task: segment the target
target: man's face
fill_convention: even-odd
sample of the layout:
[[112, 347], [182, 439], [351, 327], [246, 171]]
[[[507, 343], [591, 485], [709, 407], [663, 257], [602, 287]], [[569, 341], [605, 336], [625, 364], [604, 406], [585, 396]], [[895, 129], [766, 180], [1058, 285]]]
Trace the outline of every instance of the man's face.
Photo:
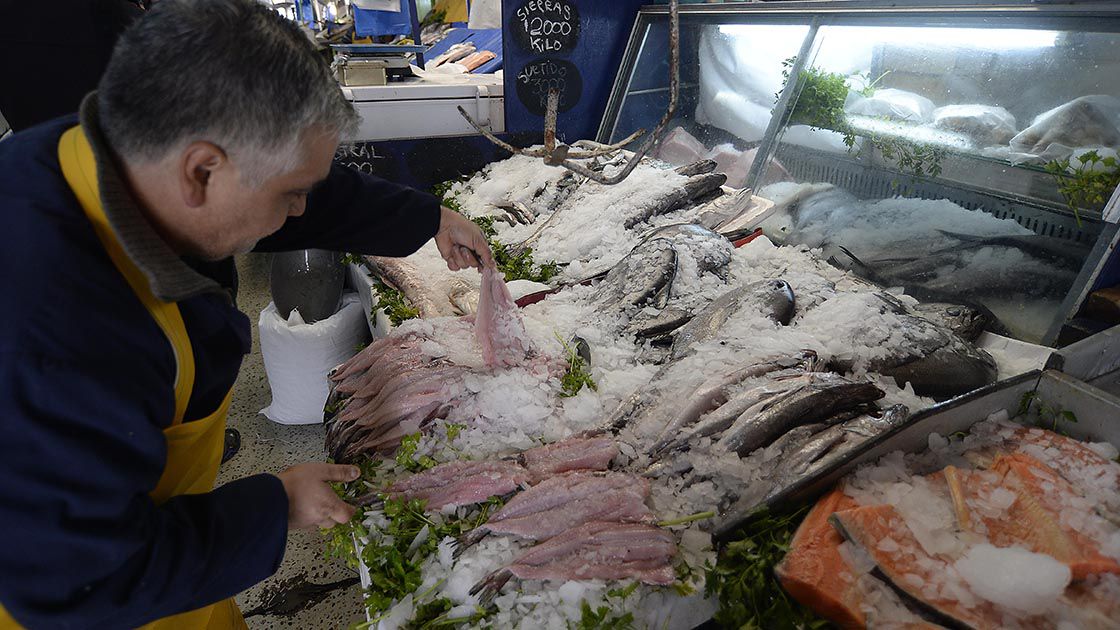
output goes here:
[[207, 186], [208, 224], [206, 242], [196, 244], [203, 258], [217, 260], [233, 255], [250, 251], [259, 240], [278, 230], [289, 217], [302, 215], [305, 209], [307, 196], [316, 185], [327, 177], [339, 139], [337, 134], [312, 130], [305, 133], [299, 146], [300, 156], [294, 167], [253, 186], [246, 184], [235, 159], [230, 161], [231, 168], [223, 169], [213, 175]]

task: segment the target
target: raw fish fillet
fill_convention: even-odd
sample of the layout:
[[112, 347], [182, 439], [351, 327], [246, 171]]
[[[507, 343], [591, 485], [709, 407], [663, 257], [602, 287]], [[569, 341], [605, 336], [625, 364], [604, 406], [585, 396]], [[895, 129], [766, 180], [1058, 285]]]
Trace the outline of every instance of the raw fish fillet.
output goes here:
[[485, 267], [482, 272], [482, 284], [478, 308], [475, 318], [475, 335], [482, 349], [482, 354], [486, 365], [490, 367], [510, 367], [522, 364], [531, 355], [531, 345], [519, 312], [506, 286], [504, 278], [496, 267]]
[[[1079, 441], [1048, 430], [1034, 427], [1017, 427], [1013, 439], [1017, 444], [1016, 450], [1032, 455], [1033, 447], [1041, 449], [1056, 449], [1058, 453], [1055, 458], [1061, 461], [1063, 465], [1051, 468], [1084, 493], [1089, 490], [1086, 486], [1108, 487], [1115, 489], [1120, 493], [1120, 463], [1105, 458]], [[1120, 504], [1097, 507], [1099, 512], [1103, 507], [1115, 513], [1120, 511]]]
[[554, 475], [577, 470], [606, 470], [618, 452], [618, 445], [612, 437], [601, 437], [587, 438], [577, 437], [523, 451], [519, 457], [520, 461], [529, 471], [533, 478], [533, 483], [537, 483]]
[[554, 477], [518, 494], [477, 531], [508, 534], [531, 540], [545, 540], [588, 522], [651, 523], [656, 519], [645, 503], [650, 493], [650, 481], [639, 476], [622, 473], [599, 474], [587, 472], [577, 472]]
[[822, 617], [845, 629], [866, 627], [866, 618], [860, 607], [862, 598], [852, 569], [838, 551], [843, 539], [827, 519], [835, 512], [859, 507], [857, 503], [838, 488], [817, 502], [798, 528], [790, 544], [790, 551], [775, 568], [775, 573], [783, 587], [793, 598]]
[[1120, 563], [1101, 554], [1098, 545], [1083, 534], [1063, 524], [1062, 512], [1073, 509], [1061, 498], [1079, 496], [1076, 490], [1054, 471], [1037, 460], [1022, 453], [998, 457], [993, 465], [993, 470], [1005, 476], [1001, 485], [1016, 493], [1017, 497], [1006, 518], [986, 521], [989, 531], [989, 538], [994, 546], [1008, 546], [1020, 544], [1035, 552], [1047, 554], [1068, 565], [1075, 581], [1082, 580], [1094, 573], [1120, 573]]
[[[872, 558], [884, 579], [952, 627], [976, 628], [985, 630], [1003, 628], [1003, 614], [993, 605], [973, 595], [950, 562], [943, 558], [927, 554], [894, 507], [889, 505], [877, 505], [844, 510], [834, 513], [829, 519], [840, 533]], [[896, 545], [882, 545], [881, 540], [892, 540]]]
[[675, 581], [675, 572], [670, 563], [676, 552], [676, 545], [671, 532], [650, 525], [592, 522], [567, 531], [528, 550], [502, 571], [523, 579], [562, 580], [582, 580], [595, 579], [612, 580], [635, 579], [647, 584], [668, 585]]
[[529, 472], [516, 463], [507, 461], [453, 461], [430, 469], [394, 483], [388, 490], [389, 495], [395, 498], [421, 499], [426, 501], [426, 510], [434, 512], [451, 507], [457, 507], [481, 502], [491, 497], [504, 495], [516, 490], [529, 481]]

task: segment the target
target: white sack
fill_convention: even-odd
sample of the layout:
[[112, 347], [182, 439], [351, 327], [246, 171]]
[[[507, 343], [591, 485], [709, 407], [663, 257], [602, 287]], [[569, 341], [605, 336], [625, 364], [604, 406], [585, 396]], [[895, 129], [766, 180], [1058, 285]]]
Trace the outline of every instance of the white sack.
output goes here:
[[1030, 126], [1010, 140], [1011, 152], [1036, 156], [1044, 161], [1065, 159], [1071, 156], [1077, 147], [1111, 147], [1120, 148], [1120, 99], [1104, 95], [1091, 95], [1080, 97], [1037, 116]]
[[261, 312], [258, 324], [262, 356], [272, 394], [272, 403], [260, 412], [273, 421], [284, 424], [310, 424], [322, 422], [323, 410], [329, 391], [326, 373], [355, 354], [358, 344], [365, 340], [367, 334], [364, 313], [356, 294], [347, 294], [339, 311], [330, 317], [312, 324], [305, 324], [297, 310], [293, 310], [287, 321], [281, 318], [273, 302]]
[[1007, 144], [1017, 132], [1015, 117], [1002, 107], [973, 104], [960, 104], [937, 108], [933, 113], [933, 126], [939, 129], [961, 133], [967, 136], [980, 147]]
[[876, 89], [871, 97], [856, 99], [846, 105], [846, 109], [849, 113], [874, 117], [881, 117], [918, 123], [925, 123], [931, 120], [935, 105], [931, 100], [915, 93], [892, 88]]

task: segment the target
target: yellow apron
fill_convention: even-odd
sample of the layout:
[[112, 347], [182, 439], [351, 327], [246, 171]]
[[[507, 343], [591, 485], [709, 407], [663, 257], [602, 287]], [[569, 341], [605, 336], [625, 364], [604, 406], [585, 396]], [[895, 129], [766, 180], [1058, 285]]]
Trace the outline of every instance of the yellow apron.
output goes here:
[[[195, 369], [191, 344], [177, 304], [159, 300], [152, 292], [144, 275], [128, 257], [115, 235], [101, 206], [94, 156], [84, 133], [79, 125], [67, 131], [60, 140], [59, 157], [64, 177], [75, 194], [111, 259], [168, 338], [176, 358], [175, 406], [173, 422], [164, 432], [167, 443], [167, 460], [157, 487], [149, 494], [158, 505], [176, 495], [205, 493], [213, 489], [224, 445], [224, 432], [232, 391], [227, 394], [218, 409], [205, 418], [184, 422], [184, 416], [194, 383]], [[155, 621], [143, 627], [152, 630], [239, 629], [247, 628], [233, 597], [215, 604]], [[20, 627], [0, 605], [0, 630]]]

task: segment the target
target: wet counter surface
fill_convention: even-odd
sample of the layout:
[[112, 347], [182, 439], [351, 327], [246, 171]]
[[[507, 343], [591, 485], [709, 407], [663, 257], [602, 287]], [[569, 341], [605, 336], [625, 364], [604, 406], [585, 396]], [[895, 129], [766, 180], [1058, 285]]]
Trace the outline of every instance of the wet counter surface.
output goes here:
[[[259, 314], [270, 302], [269, 279], [270, 256], [261, 254], [251, 254], [237, 258], [240, 281], [238, 305], [252, 321], [253, 351], [246, 357], [234, 389], [229, 425], [241, 432], [241, 450], [219, 470], [218, 484], [249, 475], [263, 472], [276, 473], [295, 463], [323, 460], [324, 431], [322, 425], [287, 426], [271, 422], [258, 412], [269, 404], [271, 396], [260, 350], [257, 326]], [[327, 561], [323, 556], [323, 539], [317, 531], [290, 531], [284, 558], [279, 570], [272, 577], [240, 594], [236, 598], [250, 628], [345, 628], [365, 620], [360, 604], [362, 597], [356, 574], [338, 561]]]

